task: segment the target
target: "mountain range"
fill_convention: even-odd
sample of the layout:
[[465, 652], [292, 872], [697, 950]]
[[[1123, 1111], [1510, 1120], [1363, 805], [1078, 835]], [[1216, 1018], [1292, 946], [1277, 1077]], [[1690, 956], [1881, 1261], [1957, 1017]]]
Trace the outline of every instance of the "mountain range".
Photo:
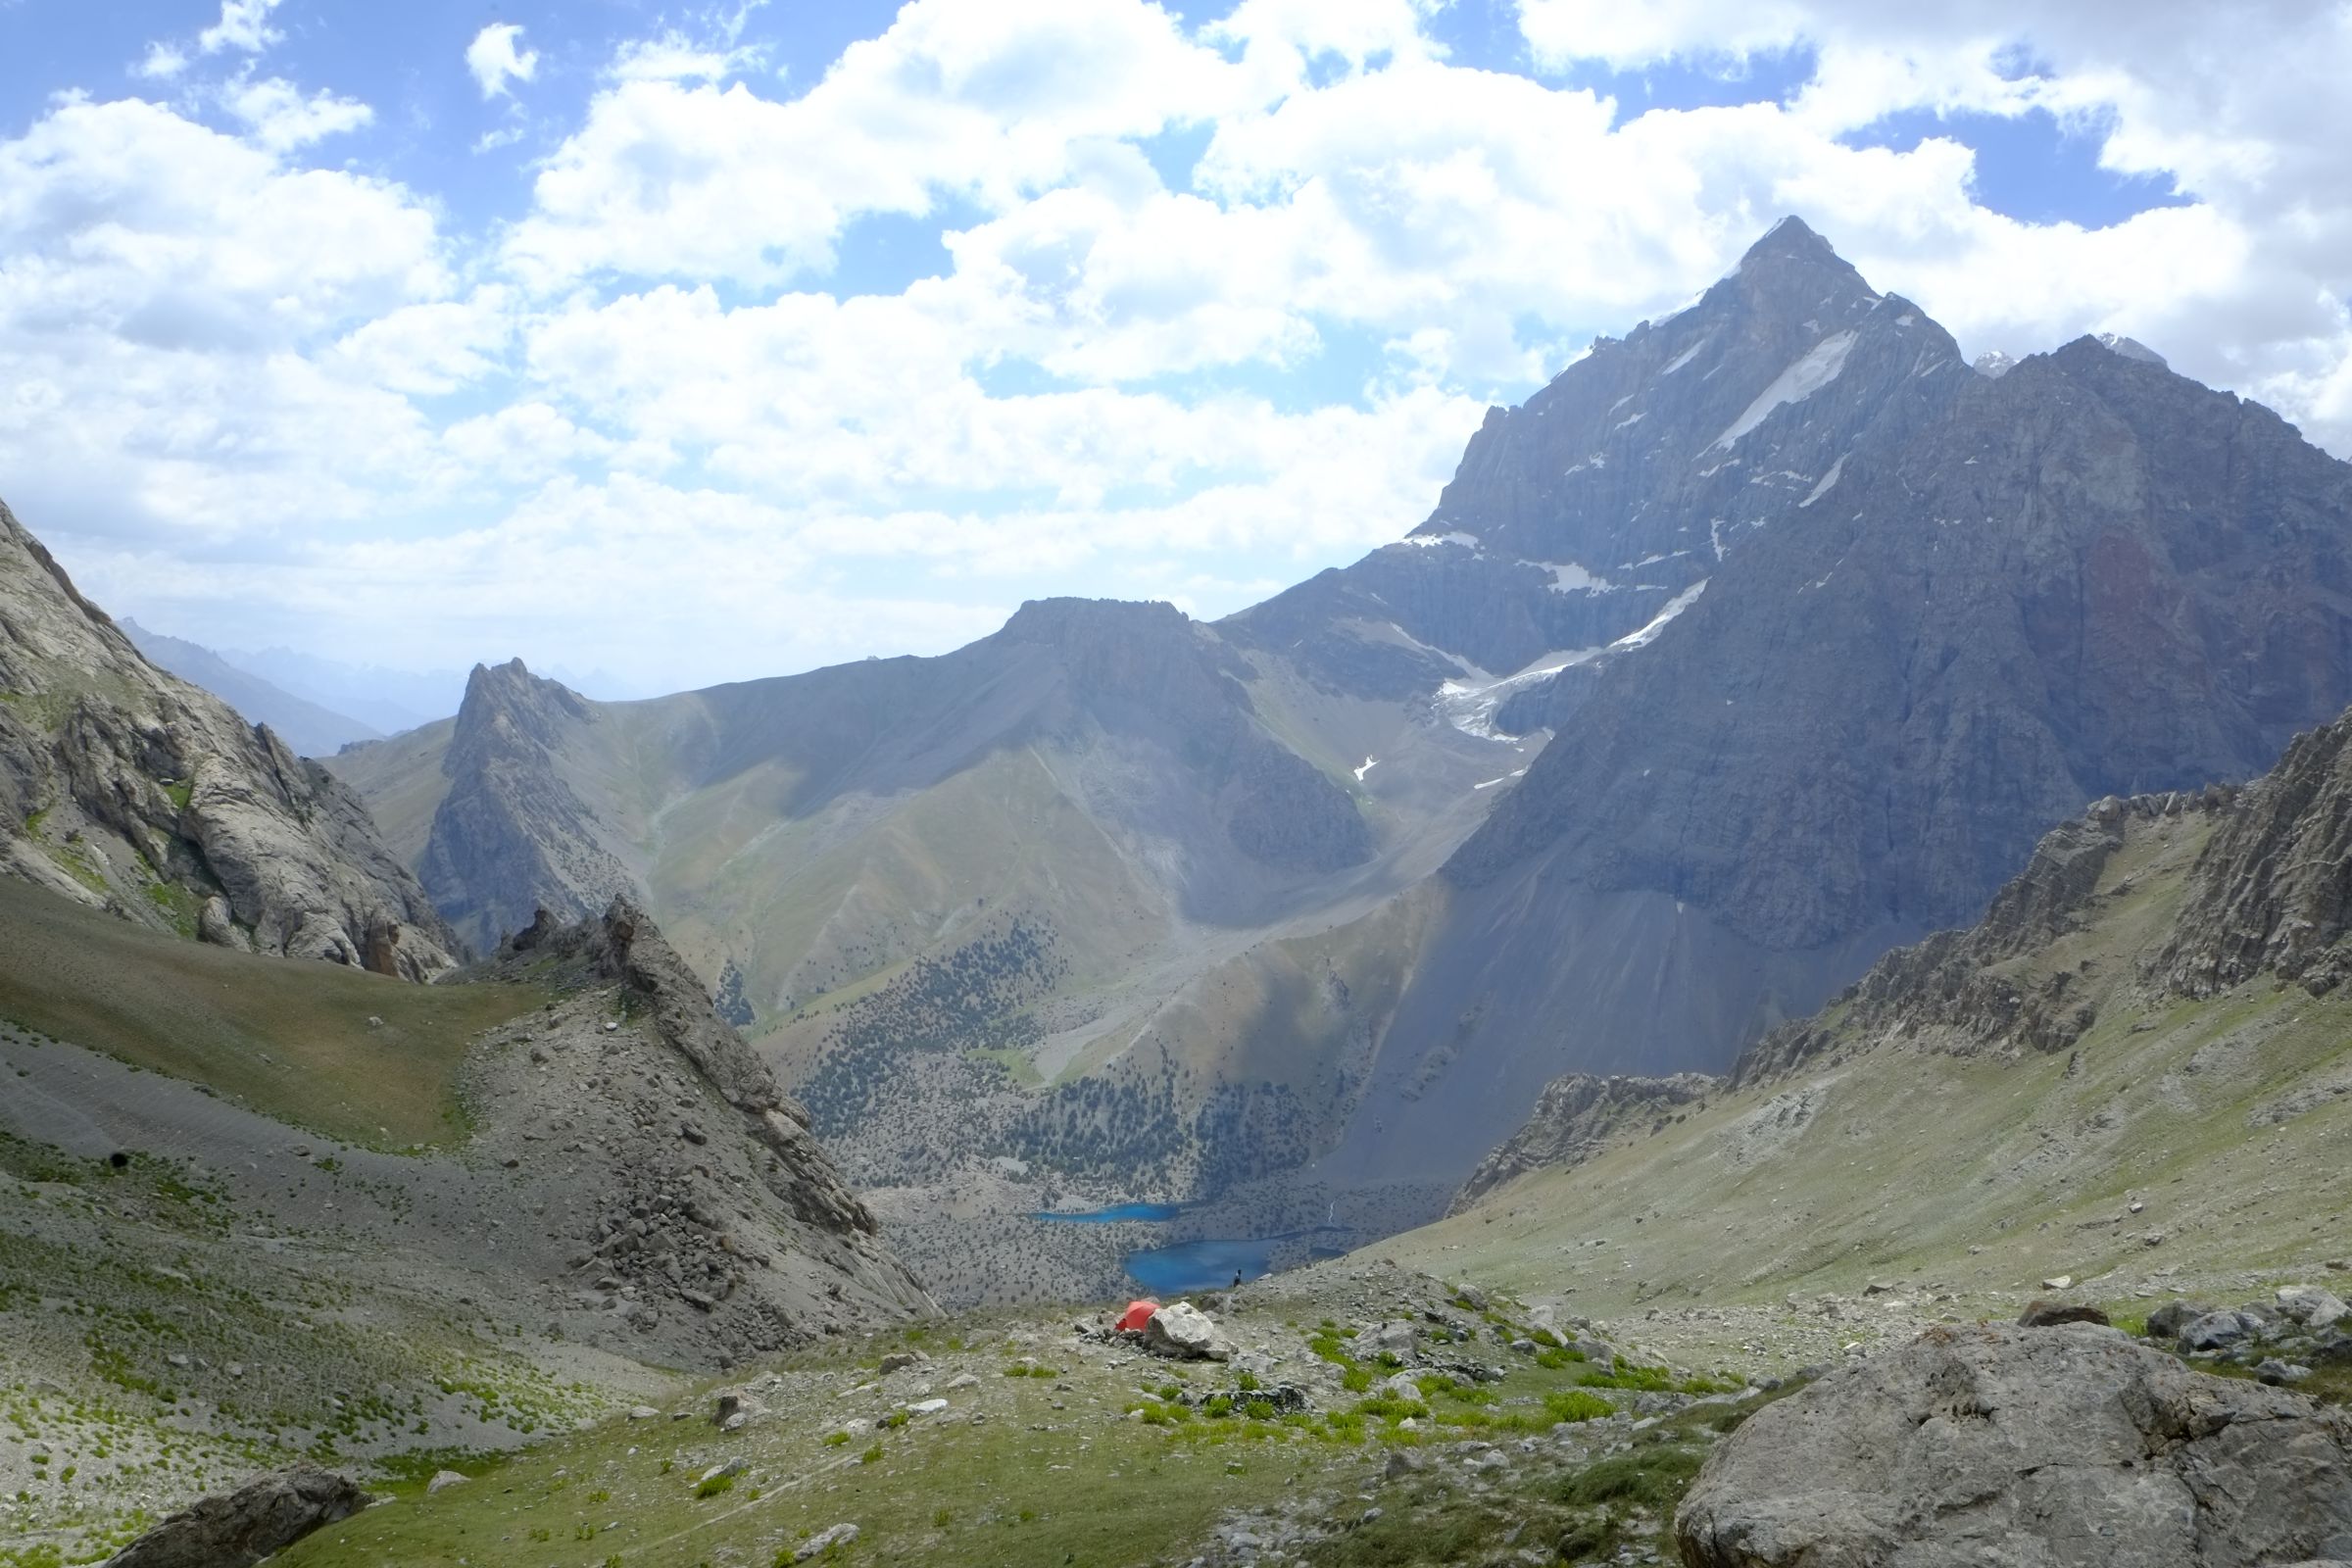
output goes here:
[[283, 689], [197, 644], [148, 630], [131, 618], [119, 621], [120, 628], [151, 662], [226, 702], [250, 723], [270, 727], [299, 757], [327, 757], [352, 742], [383, 738], [383, 731]]
[[483, 951], [544, 907], [565, 919], [641, 898], [797, 1093], [886, 1218], [944, 1234], [906, 1245], [956, 1295], [1001, 1288], [1006, 1223], [1045, 1203], [1157, 1197], [1202, 1203], [1201, 1224], [1290, 1224], [1308, 1211], [1359, 1237], [1434, 1215], [1558, 1074], [1719, 1072], [1780, 1022], [1806, 1014], [1895, 946], [1975, 917], [2046, 829], [2094, 800], [2247, 778], [2352, 700], [2352, 471], [2262, 407], [2191, 382], [2126, 338], [1973, 366], [1919, 306], [1879, 291], [1792, 218], [1687, 310], [1594, 346], [1519, 409], [1491, 411], [1428, 519], [1404, 539], [1211, 625], [1159, 606], [1057, 601], [1027, 605], [999, 634], [942, 658], [884, 660], [635, 703], [596, 703], [514, 662], [475, 669], [458, 715], [331, 759], [464, 942]]
[[[1044, 600], [966, 648], [634, 702], [596, 701], [514, 661], [473, 669], [456, 715], [306, 761], [256, 709], [318, 719], [197, 646], [126, 634], [0, 506], [0, 1561], [93, 1560], [209, 1492], [115, 1561], [184, 1560], [192, 1533], [293, 1543], [285, 1561], [545, 1560], [561, 1528], [602, 1559], [1407, 1561], [1721, 1556], [1673, 1538], [1703, 1493], [1709, 1540], [1793, 1563], [1872, 1507], [1927, 1548], [2085, 1539], [2016, 1445], [2072, 1454], [2087, 1422], [2132, 1416], [2087, 1484], [2158, 1544], [2222, 1540], [2144, 1469], [2151, 1442], [2273, 1546], [2213, 1561], [2326, 1556], [2352, 1516], [2352, 1320], [2335, 1293], [2352, 1132], [2352, 467], [2124, 337], [1967, 365], [1947, 334], [1789, 220], [1688, 310], [1595, 346], [1522, 408], [1492, 413], [1429, 519], [1405, 539], [1210, 625], [1162, 605]], [[1755, 1482], [1758, 1449], [1886, 1421], [1901, 1475]], [[1121, 1271], [1192, 1301], [1152, 1318], [1165, 1362], [1066, 1303], [1129, 1297]], [[1906, 1466], [1961, 1449], [1991, 1454], [1960, 1510]], [[158, 665], [167, 659], [240, 691], [249, 713]]]

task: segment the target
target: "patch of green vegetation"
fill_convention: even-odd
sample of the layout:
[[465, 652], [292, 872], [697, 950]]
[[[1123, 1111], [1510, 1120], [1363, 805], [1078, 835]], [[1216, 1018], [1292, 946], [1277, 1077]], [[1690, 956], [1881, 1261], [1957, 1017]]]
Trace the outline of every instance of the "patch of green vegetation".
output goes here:
[[184, 813], [188, 809], [192, 800], [193, 786], [192, 781], [166, 782], [164, 788], [175, 810]]
[[548, 999], [538, 988], [496, 984], [416, 986], [321, 962], [291, 962], [187, 942], [98, 913], [23, 883], [0, 881], [0, 1013], [28, 1030], [102, 1052], [131, 1064], [197, 1081], [265, 1114], [362, 1146], [394, 1151], [443, 1142], [465, 1131], [453, 1085], [466, 1047], [481, 1032], [536, 1008]]
[[731, 1471], [723, 1471], [699, 1482], [694, 1490], [697, 1499], [707, 1499], [732, 1491], [736, 1483], [736, 1474]]

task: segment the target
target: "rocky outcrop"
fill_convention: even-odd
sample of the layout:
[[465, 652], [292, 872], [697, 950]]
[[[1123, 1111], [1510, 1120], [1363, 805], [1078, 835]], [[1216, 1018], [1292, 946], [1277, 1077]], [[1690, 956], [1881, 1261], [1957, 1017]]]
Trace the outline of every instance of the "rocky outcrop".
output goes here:
[[2172, 994], [2202, 998], [2262, 973], [2274, 973], [2322, 996], [2352, 976], [2352, 714], [2297, 738], [2275, 769], [2237, 796], [2196, 864], [2174, 939], [2150, 965], [2152, 975]]
[[479, 972], [485, 977], [526, 975], [564, 991], [610, 995], [621, 1015], [536, 1038], [521, 1060], [511, 1054], [485, 1062], [476, 1093], [490, 1102], [528, 1101], [564, 1136], [593, 1115], [605, 1128], [594, 1144], [576, 1137], [557, 1147], [601, 1167], [572, 1272], [627, 1327], [671, 1358], [710, 1366], [803, 1342], [813, 1335], [935, 1312], [928, 1295], [878, 1238], [876, 1222], [809, 1130], [806, 1111], [780, 1089], [764, 1062], [716, 1012], [701, 981], [641, 910], [617, 900], [601, 916], [565, 925], [544, 910]]
[[617, 897], [637, 895], [638, 881], [607, 842], [616, 836], [565, 779], [563, 764], [571, 729], [600, 721], [596, 707], [559, 683], [533, 675], [518, 658], [503, 665], [474, 667], [440, 769], [449, 781], [416, 871], [443, 913], [476, 951], [488, 951], [544, 907], [568, 921], [584, 918]]
[[369, 1506], [374, 1499], [344, 1475], [305, 1466], [256, 1479], [230, 1494], [204, 1498], [144, 1534], [107, 1560], [107, 1568], [250, 1568], [319, 1529], [344, 1520]]
[[1533, 1169], [1580, 1164], [1621, 1132], [1653, 1128], [1702, 1101], [1721, 1081], [1698, 1073], [1662, 1078], [1601, 1077], [1571, 1073], [1546, 1086], [1525, 1125], [1483, 1161], [1464, 1186], [1451, 1210], [1460, 1213], [1488, 1192]]
[[2077, 971], [2062, 968], [2033, 976], [2015, 963], [2080, 927], [2092, 915], [2103, 873], [2133, 824], [2227, 817], [2239, 796], [2232, 787], [2215, 786], [2207, 790], [2100, 801], [2083, 816], [2049, 831], [2023, 871], [1996, 895], [1982, 921], [1964, 930], [1944, 931], [1886, 955], [1837, 1000], [1835, 1010], [1778, 1026], [1742, 1053], [1731, 1076], [1736, 1087], [1772, 1080], [1824, 1057], [1842, 1046], [1934, 1027], [1975, 1044], [2013, 1046], [2043, 1053], [2069, 1048], [2097, 1020], [2097, 1007]]
[[247, 725], [222, 702], [152, 666], [106, 614], [81, 596], [43, 547], [0, 506], [0, 870], [132, 920], [261, 953], [324, 959], [417, 981], [452, 968], [459, 944], [413, 877], [384, 847], [359, 798], [319, 766], [297, 758], [270, 729]]
[[1847, 1366], [1754, 1415], [1713, 1452], [1676, 1516], [1675, 1531], [1689, 1568], [1798, 1568], [1807, 1565], [1885, 1563], [1910, 1568], [2241, 1568], [2352, 1558], [2352, 1417], [2288, 1392], [2203, 1375], [2108, 1328], [1934, 1328], [1911, 1346]]

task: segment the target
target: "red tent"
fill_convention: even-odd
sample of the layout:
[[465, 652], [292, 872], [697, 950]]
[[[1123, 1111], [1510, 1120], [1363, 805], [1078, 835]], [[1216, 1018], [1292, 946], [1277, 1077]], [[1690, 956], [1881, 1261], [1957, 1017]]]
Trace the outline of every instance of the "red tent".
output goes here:
[[1116, 1323], [1115, 1328], [1122, 1332], [1143, 1332], [1152, 1318], [1158, 1310], [1158, 1303], [1146, 1299], [1132, 1300]]

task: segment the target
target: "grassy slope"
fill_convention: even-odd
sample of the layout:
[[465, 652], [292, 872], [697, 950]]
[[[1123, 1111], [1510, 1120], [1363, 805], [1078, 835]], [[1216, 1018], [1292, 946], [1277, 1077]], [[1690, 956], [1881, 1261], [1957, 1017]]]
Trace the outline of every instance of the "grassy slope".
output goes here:
[[[1484, 1347], [1462, 1353], [1509, 1363], [1502, 1381], [1475, 1387], [1436, 1376], [1418, 1400], [1368, 1400], [1362, 1385], [1385, 1374], [1335, 1335], [1326, 1357], [1308, 1348], [1324, 1300], [1267, 1295], [1226, 1321], [1279, 1370], [1268, 1376], [1314, 1386], [1314, 1414], [1207, 1413], [1202, 1401], [1219, 1393], [1245, 1402], [1250, 1386], [1234, 1367], [1175, 1364], [1070, 1343], [1065, 1333], [1034, 1320], [991, 1316], [787, 1362], [765, 1401], [774, 1414], [731, 1435], [712, 1428], [706, 1397], [683, 1404], [692, 1419], [616, 1422], [477, 1469], [478, 1481], [334, 1526], [272, 1560], [297, 1568], [371, 1562], [542, 1565], [550, 1561], [662, 1565], [789, 1562], [800, 1541], [838, 1523], [856, 1523], [860, 1536], [844, 1560], [945, 1563], [989, 1568], [1078, 1562], [1094, 1568], [1185, 1559], [1232, 1514], [1334, 1511], [1352, 1523], [1393, 1448], [1549, 1435], [1555, 1446], [1513, 1479], [1525, 1484], [1583, 1472], [1599, 1447], [1629, 1435], [1624, 1424], [1586, 1428], [1610, 1397], [1582, 1385], [1611, 1376], [1565, 1357], [1549, 1367], [1499, 1350], [1517, 1325], [1461, 1312]], [[1499, 1547], [1512, 1522], [1585, 1520], [1592, 1511], [1550, 1484], [1544, 1502], [1462, 1498], [1443, 1483], [1412, 1501], [1446, 1516], [1454, 1535], [1443, 1541], [1391, 1530], [1364, 1544], [1370, 1551], [1317, 1552], [1318, 1561], [1418, 1563], [1456, 1560], [1447, 1542]], [[950, 1410], [874, 1430], [874, 1418], [939, 1390]], [[878, 1376], [881, 1352], [916, 1345], [933, 1358], [912, 1370]], [[1428, 1281], [1411, 1285], [1422, 1304], [1445, 1310], [1446, 1293]], [[729, 1462], [742, 1471], [721, 1489], [700, 1479]], [[1720, 1423], [1731, 1411], [1718, 1404], [1691, 1413]], [[1333, 1356], [1348, 1365], [1356, 1388], [1342, 1387]], [[978, 1383], [948, 1391], [950, 1379], [968, 1371]], [[1467, 1502], [1493, 1518], [1455, 1518]]]
[[[1830, 1058], [1791, 1078], [1721, 1098], [1660, 1126], [1633, 1128], [1584, 1165], [1536, 1172], [1492, 1193], [1467, 1213], [1375, 1247], [1377, 1254], [1527, 1292], [1564, 1293], [1578, 1312], [1620, 1314], [1649, 1305], [1767, 1300], [1791, 1292], [1856, 1292], [1872, 1280], [1931, 1280], [1962, 1293], [2025, 1294], [2061, 1272], [2119, 1307], [2163, 1296], [2167, 1268], [2188, 1277], [2294, 1272], [2352, 1250], [2337, 1218], [2352, 1207], [2352, 1000], [2257, 982], [2202, 1004], [2147, 998], [2136, 981], [2136, 956], [2170, 921], [2203, 829], [2192, 821], [2141, 825], [2107, 869], [2097, 916], [2087, 927], [2008, 967], [2022, 979], [2074, 967], [2102, 999], [2100, 1019], [2070, 1054], [2043, 1055], [1969, 1046], [1934, 1030], [1924, 1039], [1847, 1037]], [[2273, 1120], [2300, 1093], [2308, 1106]]]
[[468, 1041], [480, 1031], [540, 1004], [539, 992], [506, 986], [419, 987], [322, 963], [252, 956], [179, 940], [87, 910], [14, 881], [0, 881], [0, 1015], [31, 1031], [89, 1047], [142, 1067], [200, 1082], [268, 1115], [367, 1146], [396, 1148], [444, 1140], [458, 1124], [452, 1082]]
[[455, 719], [442, 719], [397, 736], [352, 749], [322, 761], [336, 774], [362, 793], [384, 840], [405, 864], [416, 867], [422, 855], [435, 813], [449, 786], [438, 765], [455, 728]]

